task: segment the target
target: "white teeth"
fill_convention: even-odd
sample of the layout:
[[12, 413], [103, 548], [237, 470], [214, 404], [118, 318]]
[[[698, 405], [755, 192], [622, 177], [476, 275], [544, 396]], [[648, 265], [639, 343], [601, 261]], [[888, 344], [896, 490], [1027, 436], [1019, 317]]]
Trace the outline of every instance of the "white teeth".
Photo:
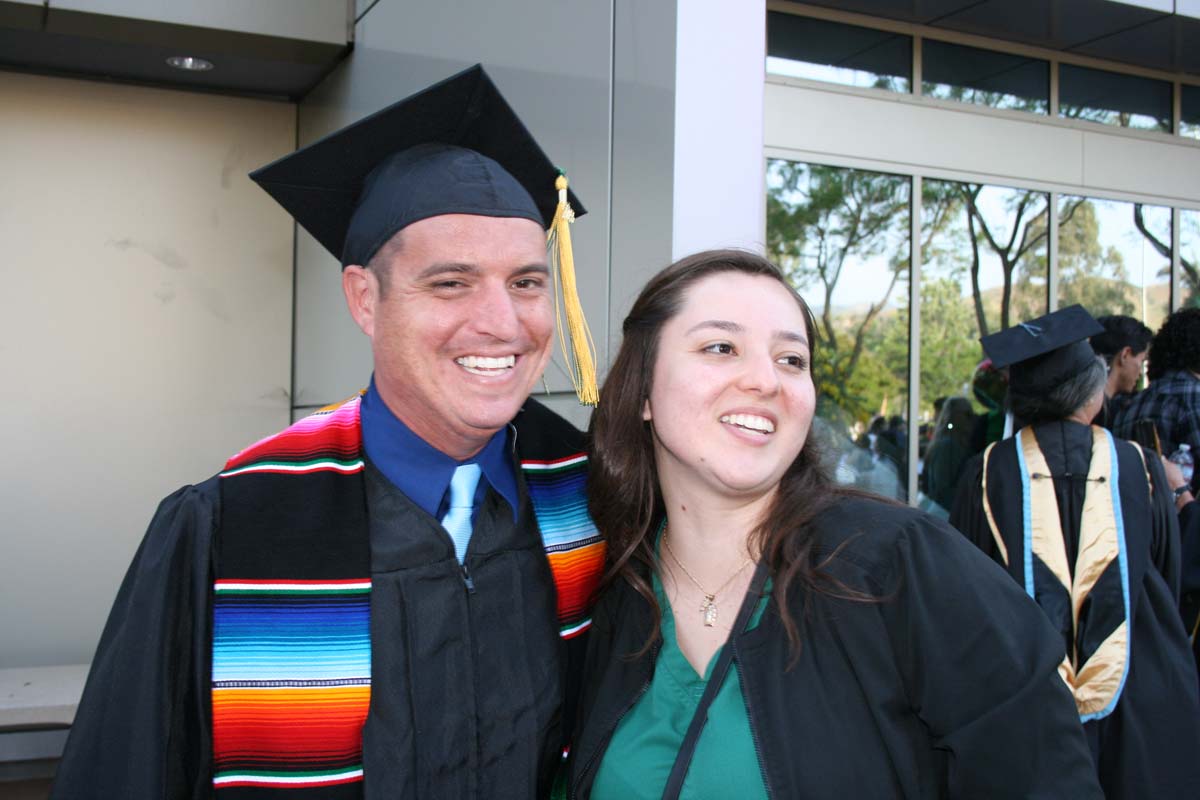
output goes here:
[[456, 363], [470, 371], [480, 374], [488, 374], [513, 367], [515, 363], [515, 354], [502, 357], [484, 357], [471, 355], [455, 359]]
[[773, 433], [775, 429], [774, 424], [768, 419], [756, 415], [742, 414], [733, 414], [720, 417], [719, 421], [726, 424], [730, 424], [751, 430], [764, 433]]

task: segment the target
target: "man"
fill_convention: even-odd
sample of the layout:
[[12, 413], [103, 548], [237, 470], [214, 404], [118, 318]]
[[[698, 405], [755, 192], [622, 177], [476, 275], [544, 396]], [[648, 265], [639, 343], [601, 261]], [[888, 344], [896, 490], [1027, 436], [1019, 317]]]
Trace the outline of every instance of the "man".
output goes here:
[[1100, 425], [1111, 430], [1117, 413], [1126, 405], [1134, 392], [1140, 379], [1153, 334], [1151, 330], [1133, 317], [1122, 315], [1107, 315], [1095, 320], [1105, 329], [1090, 339], [1091, 348], [1105, 361], [1108, 371], [1104, 394], [1104, 402], [1093, 424]]
[[[1177, 311], [1168, 317], [1154, 337], [1150, 346], [1148, 373], [1150, 385], [1117, 414], [1113, 430], [1117, 436], [1134, 439], [1141, 429], [1152, 424], [1157, 434], [1162, 455], [1170, 455], [1183, 443], [1189, 444], [1194, 455], [1200, 453], [1200, 308], [1188, 308]], [[1200, 489], [1200, 483], [1193, 475], [1192, 490]]]
[[1109, 799], [1191, 797], [1200, 783], [1200, 699], [1186, 635], [1177, 609], [1180, 575], [1179, 534], [1169, 488], [1159, 458], [1091, 423], [1102, 402], [1105, 372], [1085, 338], [1102, 330], [1081, 306], [1075, 305], [981, 339], [995, 367], [1009, 367], [1009, 403], [1018, 433], [990, 446], [967, 470], [949, 521], [1002, 565], [1040, 606], [1063, 637], [1064, 657], [1059, 672], [1073, 693], [1105, 793]]
[[377, 798], [527, 798], [547, 795], [566, 740], [587, 605], [605, 555], [586, 513], [581, 437], [571, 426], [527, 397], [548, 362], [555, 315], [543, 227], [568, 213], [565, 184], [555, 197], [556, 172], [478, 66], [309, 146], [253, 174], [343, 265], [343, 289], [352, 317], [371, 340], [375, 373], [366, 393], [308, 418], [234, 456], [219, 475], [163, 501], [117, 598], [100, 644], [53, 792], [55, 798]]

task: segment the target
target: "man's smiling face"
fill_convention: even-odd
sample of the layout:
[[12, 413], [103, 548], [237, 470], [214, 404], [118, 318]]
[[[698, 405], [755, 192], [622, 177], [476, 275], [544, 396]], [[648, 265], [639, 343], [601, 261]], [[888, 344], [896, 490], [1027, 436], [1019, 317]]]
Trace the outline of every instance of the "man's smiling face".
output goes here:
[[387, 275], [382, 284], [370, 270], [349, 266], [342, 280], [355, 321], [372, 340], [376, 386], [384, 402], [408, 427], [437, 449], [461, 460], [479, 450], [494, 433], [512, 420], [542, 374], [549, 359], [554, 317], [544, 233], [538, 224], [527, 219], [454, 214], [426, 218], [402, 229], [398, 246], [385, 245]]

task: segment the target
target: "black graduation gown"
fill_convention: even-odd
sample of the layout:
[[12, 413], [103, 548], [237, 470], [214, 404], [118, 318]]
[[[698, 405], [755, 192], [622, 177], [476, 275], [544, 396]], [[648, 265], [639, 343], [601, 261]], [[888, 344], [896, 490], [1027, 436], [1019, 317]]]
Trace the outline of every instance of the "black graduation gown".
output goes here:
[[1179, 515], [1181, 542], [1181, 595], [1180, 606], [1185, 627], [1192, 639], [1192, 647], [1198, 670], [1200, 670], [1200, 636], [1197, 631], [1200, 626], [1200, 501], [1193, 500], [1180, 511]]
[[[1101, 795], [1070, 694], [1057, 675], [1058, 638], [1034, 602], [946, 524], [916, 510], [869, 499], [843, 497], [814, 521], [815, 559], [840, 586], [875, 599], [864, 602], [797, 590], [788, 601], [802, 641], [798, 655], [791, 651], [775, 601], [769, 603], [758, 626], [734, 639], [734, 659], [768, 796], [777, 800], [904, 800], [1065, 798], [1095, 800]], [[596, 602], [585, 667], [585, 683], [569, 769], [572, 800], [589, 798], [599, 763], [619, 721], [644, 690], [654, 672], [657, 649], [635, 656], [649, 637], [653, 621], [649, 604], [625, 580], [617, 579]]]
[[[575, 684], [566, 644], [559, 638], [553, 580], [519, 469], [520, 509], [517, 525], [507, 504], [492, 490], [478, 513], [466, 560], [475, 592], [468, 591], [448, 536], [433, 518], [391, 485], [368, 461], [366, 480], [371, 548], [372, 695], [363, 744], [365, 798], [525, 798], [544, 795], [561, 756], [568, 677]], [[216, 534], [221, 518], [218, 478], [174, 492], [160, 505], [122, 585], [106, 624], [51, 795], [56, 800], [83, 798], [207, 798], [213, 795], [211, 767], [211, 593]]]
[[[1109, 800], [1128, 798], [1179, 798], [1200, 796], [1200, 702], [1195, 671], [1178, 611], [1180, 576], [1180, 543], [1173, 505], [1161, 464], [1153, 457], [1146, 459], [1154, 488], [1150, 504], [1148, 528], [1126, 526], [1126, 543], [1130, 566], [1130, 661], [1125, 685], [1116, 709], [1106, 717], [1084, 724], [1102, 786]], [[1087, 475], [1091, 457], [1092, 435], [1089, 426], [1066, 421], [1034, 425], [1035, 433], [1052, 475]], [[1003, 563], [983, 510], [981, 485], [982, 457], [978, 455], [968, 466], [949, 521], [998, 563]], [[1069, 565], [1075, 562], [1086, 483], [1079, 479], [1056, 479], [1054, 483]], [[1022, 503], [1021, 477], [992, 470], [988, 476], [993, 504], [997, 496]], [[1011, 558], [1010, 573], [1019, 583], [1021, 541], [1005, 541]], [[1135, 445], [1117, 440], [1118, 449], [1135, 471], [1142, 471], [1142, 458], [1125, 450]], [[1134, 485], [1146, 485], [1143, 481], [1120, 481], [1123, 499]]]

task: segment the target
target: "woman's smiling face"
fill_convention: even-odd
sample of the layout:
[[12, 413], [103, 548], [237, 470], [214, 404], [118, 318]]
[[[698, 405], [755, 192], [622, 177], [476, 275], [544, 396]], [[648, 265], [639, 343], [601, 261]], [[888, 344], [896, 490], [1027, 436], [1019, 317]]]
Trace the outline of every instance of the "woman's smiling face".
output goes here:
[[685, 291], [680, 311], [662, 326], [649, 396], [643, 408], [643, 418], [652, 422], [656, 465], [660, 483], [682, 491], [704, 490], [732, 497], [754, 498], [774, 491], [784, 473], [806, 443], [815, 408], [815, 391], [810, 368], [810, 351], [805, 315], [789, 290], [772, 277], [721, 271], [699, 280]]

